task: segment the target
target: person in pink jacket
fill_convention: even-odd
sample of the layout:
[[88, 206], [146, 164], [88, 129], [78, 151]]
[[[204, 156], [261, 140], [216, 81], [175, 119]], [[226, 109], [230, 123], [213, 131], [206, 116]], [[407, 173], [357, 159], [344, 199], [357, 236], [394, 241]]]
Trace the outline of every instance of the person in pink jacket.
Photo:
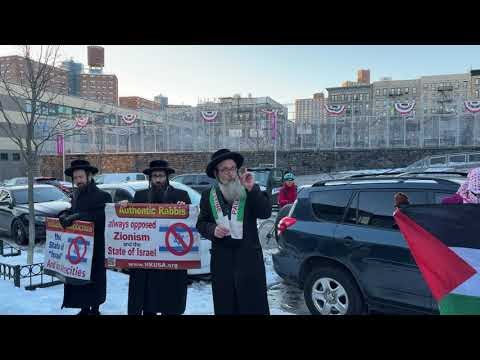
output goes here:
[[480, 168], [474, 168], [469, 172], [467, 176], [467, 180], [463, 183], [455, 194], [446, 198], [442, 199], [442, 204], [480, 204]]

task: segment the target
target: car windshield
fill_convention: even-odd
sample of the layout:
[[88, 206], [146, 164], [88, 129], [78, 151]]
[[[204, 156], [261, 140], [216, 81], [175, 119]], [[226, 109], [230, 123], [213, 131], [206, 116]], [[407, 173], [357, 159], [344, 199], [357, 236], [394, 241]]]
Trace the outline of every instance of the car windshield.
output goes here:
[[269, 177], [270, 171], [258, 171], [252, 170], [254, 171], [250, 171], [254, 174], [255, 182], [260, 185], [267, 187], [268, 183], [268, 179]]
[[[58, 189], [54, 187], [44, 187], [40, 188], [34, 188], [34, 203], [50, 202], [55, 201], [69, 201], [68, 197], [64, 193]], [[28, 204], [28, 194], [27, 189], [22, 189], [20, 190], [13, 190], [12, 192], [15, 203], [20, 205], [24, 204]]]
[[15, 178], [11, 179], [4, 181], [4, 185], [7, 186], [23, 185], [27, 184], [27, 178]]

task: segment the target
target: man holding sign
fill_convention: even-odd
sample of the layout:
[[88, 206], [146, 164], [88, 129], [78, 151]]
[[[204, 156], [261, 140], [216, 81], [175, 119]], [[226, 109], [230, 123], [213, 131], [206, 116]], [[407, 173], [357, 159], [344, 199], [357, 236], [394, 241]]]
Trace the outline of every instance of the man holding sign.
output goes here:
[[[128, 300], [128, 315], [154, 315], [158, 313], [165, 315], [181, 315], [185, 311], [186, 303], [188, 281], [187, 276], [187, 270], [139, 269], [129, 269], [130, 276]], [[168, 177], [176, 171], [170, 168], [167, 161], [161, 160], [150, 161], [150, 167], [143, 171], [149, 178], [150, 184], [149, 189], [136, 192], [132, 203], [165, 204], [181, 204], [179, 205], [191, 204], [190, 198], [187, 192], [182, 190], [176, 189], [169, 185]], [[179, 235], [175, 232], [182, 230], [175, 228], [171, 230], [172, 234], [169, 239]], [[127, 202], [121, 202], [121, 206], [126, 206]], [[162, 236], [159, 232], [157, 236]]]
[[253, 174], [246, 172], [239, 176], [239, 170], [243, 163], [243, 157], [239, 154], [226, 149], [222, 149], [214, 153], [206, 170], [207, 176], [218, 179], [218, 185], [204, 192], [201, 199], [197, 228], [201, 235], [212, 241], [211, 260], [212, 284], [213, 298], [215, 314], [256, 314], [265, 315], [269, 314], [266, 284], [266, 277], [262, 251], [257, 232], [257, 218], [266, 219], [271, 216], [271, 200], [268, 193], [260, 191], [259, 187], [254, 181]]
[[[62, 307], [73, 308], [81, 308], [79, 315], [100, 315], [99, 306], [106, 301], [106, 282], [105, 255], [104, 249], [105, 245], [104, 231], [105, 227], [105, 204], [112, 202], [110, 194], [99, 189], [95, 184], [93, 177], [99, 170], [84, 160], [75, 160], [71, 162], [71, 167], [65, 170], [65, 174], [72, 179], [77, 188], [73, 194], [72, 205], [69, 213], [63, 215], [59, 218], [61, 226], [65, 228], [70, 227], [74, 222], [79, 220], [93, 223], [94, 241], [90, 280], [88, 283], [77, 284], [66, 282], [64, 286], [64, 297]], [[84, 252], [83, 250], [87, 245], [85, 240], [73, 238], [69, 248], [70, 257], [79, 261]]]

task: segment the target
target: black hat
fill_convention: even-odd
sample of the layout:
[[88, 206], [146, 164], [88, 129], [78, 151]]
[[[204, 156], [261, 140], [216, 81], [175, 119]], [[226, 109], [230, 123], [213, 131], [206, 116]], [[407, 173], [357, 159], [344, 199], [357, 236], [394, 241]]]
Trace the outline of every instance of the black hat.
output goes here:
[[214, 170], [217, 165], [221, 162], [228, 159], [235, 161], [238, 169], [243, 165], [244, 159], [242, 155], [238, 153], [230, 151], [229, 149], [220, 149], [212, 155], [211, 160], [206, 169], [206, 174], [211, 178], [215, 178], [214, 174]]
[[175, 169], [170, 168], [168, 162], [164, 160], [155, 160], [150, 162], [149, 167], [143, 171], [143, 173], [149, 176], [150, 176], [152, 172], [157, 171], [164, 171], [169, 175], [175, 173]]
[[73, 160], [71, 163], [70, 168], [65, 169], [65, 175], [72, 177], [75, 170], [85, 170], [86, 172], [90, 172], [94, 176], [97, 172], [98, 174], [98, 169], [95, 167], [91, 166], [89, 162], [85, 160], [77, 159], [79, 160]]

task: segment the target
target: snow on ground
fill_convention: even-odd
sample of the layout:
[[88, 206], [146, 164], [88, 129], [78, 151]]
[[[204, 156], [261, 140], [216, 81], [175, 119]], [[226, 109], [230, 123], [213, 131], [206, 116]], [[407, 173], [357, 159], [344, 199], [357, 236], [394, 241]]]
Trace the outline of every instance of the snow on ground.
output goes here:
[[[0, 279], [0, 315], [72, 315], [77, 313], [79, 309], [61, 309], [63, 294], [63, 284], [46, 288], [39, 288], [33, 291], [27, 291], [24, 287], [28, 284], [26, 280], [22, 280], [22, 287], [16, 288], [11, 280]], [[129, 277], [122, 273], [107, 270], [107, 299], [100, 309], [103, 315], [125, 315], [127, 311], [128, 283]], [[211, 286], [210, 282], [202, 281], [196, 281], [188, 287], [186, 315], [214, 315]], [[295, 313], [286, 310], [279, 298], [278, 293], [273, 290], [271, 296], [269, 291], [269, 298], [271, 315], [287, 315]], [[265, 252], [265, 258], [267, 281], [267, 287], [278, 286], [281, 280], [272, 268], [271, 252]], [[0, 257], [0, 262], [15, 265], [23, 265], [27, 263], [27, 252], [23, 250], [21, 255], [13, 257]], [[43, 248], [37, 247], [35, 252], [34, 263], [43, 262]]]

